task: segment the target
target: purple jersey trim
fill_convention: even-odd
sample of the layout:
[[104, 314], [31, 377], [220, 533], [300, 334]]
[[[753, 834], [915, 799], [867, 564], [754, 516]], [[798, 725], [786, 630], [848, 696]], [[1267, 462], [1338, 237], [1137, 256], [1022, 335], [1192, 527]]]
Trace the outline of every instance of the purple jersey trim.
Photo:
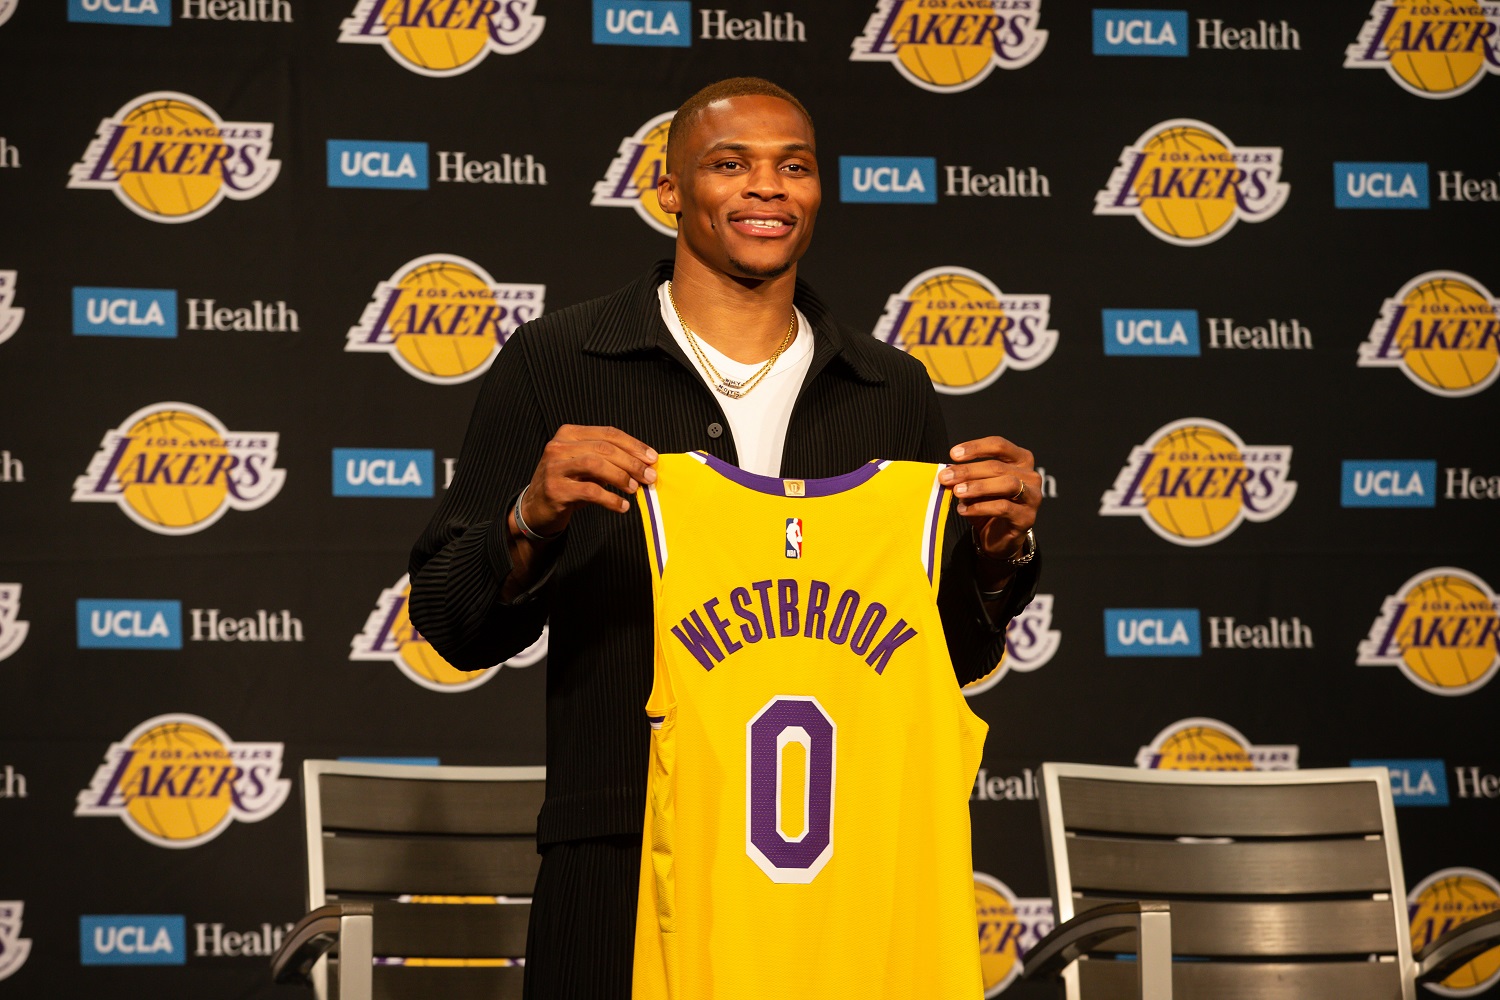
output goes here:
[[660, 577], [664, 572], [664, 561], [660, 536], [659, 519], [653, 499], [653, 490], [648, 487], [641, 491], [646, 503], [652, 538], [656, 556], [655, 564]]
[[801, 497], [788, 497], [785, 490], [785, 479], [761, 475], [745, 471], [714, 456], [699, 452], [697, 456], [711, 469], [735, 483], [758, 492], [787, 499], [798, 499], [831, 496], [848, 491], [865, 483], [881, 469], [883, 463], [872, 461], [849, 473], [833, 477], [803, 480], [804, 492]]
[[928, 527], [928, 539], [927, 550], [928, 554], [927, 577], [930, 585], [933, 580], [934, 570], [940, 557], [936, 549], [936, 538], [941, 517], [944, 507], [943, 499], [940, 495], [934, 498], [933, 508]]

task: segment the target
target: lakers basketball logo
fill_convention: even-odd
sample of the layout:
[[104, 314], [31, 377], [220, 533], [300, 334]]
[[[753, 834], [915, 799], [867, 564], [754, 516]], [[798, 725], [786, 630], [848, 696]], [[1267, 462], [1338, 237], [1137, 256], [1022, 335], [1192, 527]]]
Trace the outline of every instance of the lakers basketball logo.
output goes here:
[[661, 209], [656, 194], [657, 181], [666, 170], [665, 155], [669, 127], [675, 112], [666, 112], [651, 119], [641, 126], [634, 135], [623, 139], [603, 178], [595, 183], [591, 204], [597, 206], [631, 208], [654, 229], [666, 235], [675, 237], [677, 232], [677, 218]]
[[986, 999], [1004, 991], [1020, 974], [1023, 955], [1053, 928], [1055, 918], [1051, 900], [1046, 898], [1018, 898], [1004, 883], [989, 875], [975, 871], [974, 878], [981, 964]]
[[1157, 430], [1144, 444], [1133, 448], [1112, 489], [1103, 493], [1100, 515], [1139, 516], [1156, 534], [1178, 545], [1205, 546], [1227, 537], [1244, 521], [1265, 522], [1283, 513], [1296, 494], [1296, 484], [1288, 479], [1292, 447], [1277, 445], [1247, 445], [1228, 426], [1203, 418], [1188, 418], [1170, 423]]
[[1367, 339], [1359, 346], [1359, 367], [1397, 367], [1414, 383], [1432, 394], [1459, 398], [1482, 391], [1500, 377], [1500, 301], [1475, 279], [1455, 271], [1428, 271], [1410, 280], [1391, 298], [1386, 299]]
[[217, 522], [227, 510], [251, 511], [272, 501], [282, 487], [286, 471], [275, 467], [279, 434], [272, 432], [231, 432], [210, 412], [185, 403], [165, 402], [144, 407], [128, 416], [117, 428], [107, 431], [85, 474], [75, 480], [72, 501], [113, 503], [139, 525], [161, 534], [180, 535], [202, 531]]
[[1060, 632], [1052, 627], [1052, 620], [1054, 596], [1050, 594], [1037, 594], [1021, 613], [1015, 616], [1007, 626], [1005, 649], [999, 664], [988, 674], [962, 688], [964, 694], [971, 697], [993, 688], [1009, 671], [1030, 672], [1037, 670], [1051, 661], [1060, 643]]
[[1500, 667], [1500, 600], [1486, 582], [1472, 572], [1452, 567], [1439, 567], [1411, 576], [1394, 595], [1387, 597], [1365, 640], [1358, 645], [1358, 666], [1396, 666], [1416, 685], [1434, 694], [1456, 696], [1470, 693], [1488, 684]]
[[1258, 223], [1276, 215], [1288, 199], [1289, 185], [1281, 181], [1282, 148], [1237, 146], [1215, 127], [1194, 119], [1172, 119], [1148, 128], [1132, 145], [1125, 147], [1106, 187], [1096, 194], [1094, 214], [1133, 216], [1154, 236], [1178, 246], [1200, 246], [1221, 239], [1239, 221]]
[[1003, 294], [986, 276], [961, 267], [947, 266], [929, 269], [910, 280], [899, 293], [889, 296], [886, 308], [873, 333], [875, 338], [901, 349], [922, 361], [937, 391], [949, 394], [977, 392], [996, 381], [1006, 369], [1028, 370], [1046, 362], [1057, 345], [1058, 333], [1047, 328], [1050, 317], [1050, 295]]
[[361, 632], [351, 639], [350, 661], [380, 661], [394, 663], [406, 677], [427, 689], [445, 693], [456, 693], [471, 690], [488, 682], [505, 666], [516, 668], [533, 665], [546, 656], [548, 634], [545, 626], [539, 639], [525, 650], [508, 660], [478, 672], [460, 670], [447, 663], [418, 632], [410, 620], [409, 609], [410, 588], [409, 575], [403, 575], [392, 588], [383, 589]]
[[0, 661], [5, 660], [18, 650], [25, 640], [29, 631], [29, 623], [19, 619], [22, 586], [18, 583], [0, 583]]
[[24, 318], [25, 310], [14, 306], [17, 281], [17, 272], [13, 270], [0, 270], [0, 343], [4, 343], [14, 335], [19, 328]]
[[[1464, 867], [1454, 867], [1440, 870], [1427, 877], [1409, 892], [1407, 899], [1412, 940], [1412, 952], [1416, 953], [1453, 928], [1500, 910], [1500, 881], [1482, 871]], [[1484, 952], [1438, 983], [1424, 983], [1426, 989], [1445, 997], [1470, 997], [1485, 992], [1500, 979], [1500, 946]]]
[[1354, 43], [1347, 46], [1344, 67], [1382, 69], [1407, 92], [1431, 99], [1451, 98], [1474, 88], [1485, 73], [1500, 73], [1500, 4], [1467, 0], [1377, 0]]
[[1048, 32], [1037, 27], [1041, 0], [879, 0], [862, 34], [852, 42], [851, 61], [888, 61], [910, 82], [932, 92], [951, 93], [966, 90], [982, 82], [996, 67], [1011, 70], [1026, 66], [1040, 55], [1047, 42]]
[[1144, 769], [1211, 771], [1294, 770], [1298, 765], [1299, 747], [1295, 745], [1254, 745], [1238, 730], [1216, 719], [1196, 717], [1178, 721], [1161, 730], [1149, 745], [1141, 747], [1136, 758], [1137, 766]]
[[[4, 980], [14, 974], [25, 962], [28, 957], [32, 943], [30, 939], [20, 937], [24, 907], [23, 900], [0, 901], [0, 980]], [[0, 24], [5, 19], [0, 15]]]
[[420, 256], [397, 269], [390, 279], [379, 283], [358, 324], [348, 330], [345, 351], [388, 354], [407, 373], [433, 384], [457, 384], [483, 375], [516, 327], [540, 315], [544, 309], [545, 284], [498, 283], [487, 271], [467, 258], [446, 254]]
[[208, 105], [187, 94], [160, 90], [130, 100], [112, 117], [103, 119], [81, 160], [72, 166], [68, 188], [112, 190], [123, 205], [143, 218], [162, 223], [183, 223], [202, 217], [227, 198], [241, 202], [266, 192], [279, 175], [280, 161], [271, 159], [273, 125], [267, 122], [226, 122]]
[[75, 817], [118, 816], [137, 837], [162, 847], [189, 849], [218, 837], [233, 821], [258, 822], [277, 812], [290, 792], [290, 780], [280, 777], [284, 744], [235, 742], [214, 723], [198, 716], [174, 713], [157, 716], [135, 727], [124, 739], [111, 745], [88, 787], [78, 794]]
[[414, 72], [431, 77], [450, 77], [472, 70], [490, 53], [509, 55], [525, 50], [539, 39], [546, 19], [535, 14], [537, 0], [359, 0], [350, 16], [342, 22], [338, 42], [381, 45], [395, 62]]

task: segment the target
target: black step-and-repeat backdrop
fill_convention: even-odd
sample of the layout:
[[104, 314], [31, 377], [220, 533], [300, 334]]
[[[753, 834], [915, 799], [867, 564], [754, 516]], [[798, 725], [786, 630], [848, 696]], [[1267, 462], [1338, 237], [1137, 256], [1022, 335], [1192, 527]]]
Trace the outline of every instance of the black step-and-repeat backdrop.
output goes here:
[[[1390, 766], [1417, 945], [1455, 921], [1500, 907], [1500, 652], [1500, 450], [1494, 443], [1500, 371], [1500, 140], [1500, 4], [1462, 0], [1234, 3], [1194, 0], [1188, 10], [1095, 9], [1049, 0], [711, 0], [40, 0], [0, 0], [0, 994], [13, 996], [272, 997], [265, 958], [304, 906], [299, 762], [313, 756], [476, 764], [541, 764], [545, 644], [476, 676], [453, 671], [414, 633], [406, 614], [405, 554], [449, 481], [479, 380], [519, 323], [619, 286], [671, 251], [672, 225], [652, 197], [671, 109], [700, 85], [730, 74], [766, 75], [798, 93], [816, 116], [825, 189], [819, 233], [803, 271], [846, 322], [922, 358], [941, 393], [954, 440], [999, 432], [1033, 448], [1045, 470], [1043, 592], [1012, 628], [1008, 660], [969, 694], [992, 728], [972, 804], [980, 930], [989, 994], [1048, 995], [1013, 983], [1019, 953], [1052, 924], [1035, 797], [1038, 762], [1054, 758], [1161, 768], [1287, 768], [1373, 763]], [[1500, 979], [1500, 952], [1490, 952], [1436, 992], [1467, 997]]]

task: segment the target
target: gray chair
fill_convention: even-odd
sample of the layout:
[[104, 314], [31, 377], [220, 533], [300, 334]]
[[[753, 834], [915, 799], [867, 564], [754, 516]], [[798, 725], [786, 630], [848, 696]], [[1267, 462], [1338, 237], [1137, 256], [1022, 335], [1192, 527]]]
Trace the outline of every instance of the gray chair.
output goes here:
[[1413, 956], [1406, 907], [1406, 891], [1388, 774], [1384, 768], [1227, 772], [1152, 771], [1131, 768], [1045, 763], [1040, 793], [1057, 927], [1024, 956], [1025, 979], [1061, 979], [1068, 1000], [1416, 1000], [1418, 983], [1437, 982], [1500, 941], [1500, 911], [1453, 929]]
[[[310, 983], [319, 1000], [509, 1000], [520, 997], [530, 900], [540, 860], [536, 852], [536, 820], [544, 794], [544, 767], [435, 767], [308, 760], [303, 766], [308, 855], [308, 913], [296, 924], [272, 959], [273, 975], [278, 983]], [[487, 902], [428, 901], [433, 897], [485, 897]]]

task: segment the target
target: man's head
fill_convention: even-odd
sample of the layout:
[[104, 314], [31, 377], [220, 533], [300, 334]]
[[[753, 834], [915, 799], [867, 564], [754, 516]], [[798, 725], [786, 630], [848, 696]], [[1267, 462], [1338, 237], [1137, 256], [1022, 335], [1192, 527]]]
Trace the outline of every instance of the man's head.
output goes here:
[[689, 98], [676, 113], [669, 131], [666, 159], [667, 169], [658, 182], [657, 194], [663, 210], [678, 217], [679, 246], [723, 273], [750, 279], [774, 278], [792, 268], [808, 247], [821, 197], [812, 121], [796, 97], [766, 80], [744, 76], [714, 83]]

